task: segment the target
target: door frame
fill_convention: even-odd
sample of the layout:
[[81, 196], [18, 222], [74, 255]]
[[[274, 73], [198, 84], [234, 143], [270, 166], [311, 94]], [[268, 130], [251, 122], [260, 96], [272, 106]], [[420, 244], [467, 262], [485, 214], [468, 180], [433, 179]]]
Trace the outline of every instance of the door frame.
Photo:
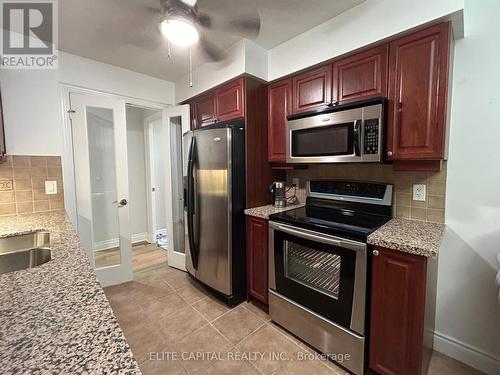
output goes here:
[[157, 228], [156, 211], [156, 200], [155, 195], [152, 189], [155, 184], [153, 169], [154, 169], [154, 158], [152, 148], [153, 130], [151, 126], [151, 122], [163, 119], [162, 118], [162, 113], [160, 112], [145, 118], [143, 123], [144, 131], [145, 157], [146, 166], [145, 170], [146, 174], [147, 203], [148, 227], [148, 241], [152, 243], [156, 241]]
[[168, 104], [115, 94], [97, 90], [85, 88], [79, 86], [60, 83], [61, 112], [63, 127], [62, 131], [63, 137], [62, 168], [63, 175], [64, 199], [66, 214], [76, 229], [77, 223], [77, 207], [73, 148], [70, 114], [67, 112], [70, 107], [69, 92], [84, 94], [104, 96], [124, 100], [126, 106], [128, 104], [154, 110], [162, 111], [169, 107]]

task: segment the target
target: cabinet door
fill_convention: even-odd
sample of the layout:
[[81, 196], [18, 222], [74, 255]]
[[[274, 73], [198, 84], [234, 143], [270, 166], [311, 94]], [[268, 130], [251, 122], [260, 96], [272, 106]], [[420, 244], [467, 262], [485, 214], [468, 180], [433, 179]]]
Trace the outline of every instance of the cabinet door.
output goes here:
[[235, 81], [227, 84], [223, 86], [216, 91], [216, 104], [217, 122], [225, 121], [244, 117], [244, 79], [239, 79]]
[[216, 113], [215, 98], [214, 94], [207, 94], [202, 97], [194, 101], [192, 105], [192, 112], [194, 120], [193, 128], [199, 128], [216, 122]]
[[253, 217], [247, 217], [247, 272], [248, 276], [247, 283], [248, 294], [265, 304], [268, 304], [268, 229], [267, 220]]
[[371, 329], [369, 343], [369, 362], [370, 368], [380, 374], [405, 375], [420, 374], [422, 365], [426, 279], [426, 258], [391, 250], [376, 247], [379, 256], [372, 256], [372, 280], [371, 313], [370, 317]]
[[286, 162], [286, 149], [285, 128], [287, 117], [290, 113], [292, 85], [291, 79], [285, 79], [269, 85], [268, 90], [269, 105], [268, 108], [268, 158], [269, 162]]
[[297, 75], [292, 78], [293, 89], [292, 92], [293, 97], [292, 112], [294, 114], [316, 110], [326, 106], [331, 102], [332, 80], [332, 65], [326, 65]]
[[416, 160], [423, 159], [436, 160], [444, 158], [447, 103], [448, 75], [451, 27], [449, 23], [443, 23], [395, 40], [390, 43], [389, 69], [388, 148], [388, 158], [395, 160]]
[[387, 97], [387, 81], [388, 45], [384, 44], [375, 48], [350, 56], [334, 62], [333, 67], [333, 102], [342, 104], [355, 101], [376, 97]]

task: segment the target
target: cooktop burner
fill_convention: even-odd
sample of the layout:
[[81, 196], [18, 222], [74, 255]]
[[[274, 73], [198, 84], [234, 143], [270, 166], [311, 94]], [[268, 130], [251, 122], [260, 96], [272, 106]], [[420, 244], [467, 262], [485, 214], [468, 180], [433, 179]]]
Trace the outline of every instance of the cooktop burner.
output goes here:
[[305, 207], [295, 209], [271, 215], [268, 220], [294, 225], [299, 227], [324, 233], [357, 240], [366, 241], [368, 235], [390, 220], [392, 216], [392, 185], [368, 183], [363, 182], [323, 181], [309, 181], [308, 186], [308, 195]]

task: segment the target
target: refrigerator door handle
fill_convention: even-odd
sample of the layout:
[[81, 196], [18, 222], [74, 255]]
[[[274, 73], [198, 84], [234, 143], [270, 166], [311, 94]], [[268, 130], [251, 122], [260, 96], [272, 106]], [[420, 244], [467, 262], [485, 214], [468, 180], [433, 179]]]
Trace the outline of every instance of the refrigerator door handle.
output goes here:
[[193, 136], [190, 146], [188, 157], [188, 167], [187, 174], [188, 180], [187, 203], [188, 237], [192, 264], [194, 269], [197, 269], [197, 254], [195, 246], [193, 228], [194, 202], [194, 179], [193, 175], [194, 169], [194, 161], [193, 157], [195, 148], [195, 137]]

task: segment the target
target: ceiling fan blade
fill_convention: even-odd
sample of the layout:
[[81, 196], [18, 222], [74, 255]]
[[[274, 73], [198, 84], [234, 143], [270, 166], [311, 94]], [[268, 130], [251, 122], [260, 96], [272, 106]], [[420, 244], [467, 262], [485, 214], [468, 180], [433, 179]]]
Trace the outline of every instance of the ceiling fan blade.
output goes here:
[[206, 38], [202, 37], [201, 36], [199, 44], [204, 54], [208, 56], [212, 61], [219, 61], [223, 60], [227, 57], [227, 53], [223, 50], [207, 40]]
[[260, 17], [256, 17], [244, 18], [240, 18], [232, 20], [228, 22], [227, 27], [233, 32], [235, 32], [245, 37], [251, 38], [255, 38], [259, 35], [261, 26]]

